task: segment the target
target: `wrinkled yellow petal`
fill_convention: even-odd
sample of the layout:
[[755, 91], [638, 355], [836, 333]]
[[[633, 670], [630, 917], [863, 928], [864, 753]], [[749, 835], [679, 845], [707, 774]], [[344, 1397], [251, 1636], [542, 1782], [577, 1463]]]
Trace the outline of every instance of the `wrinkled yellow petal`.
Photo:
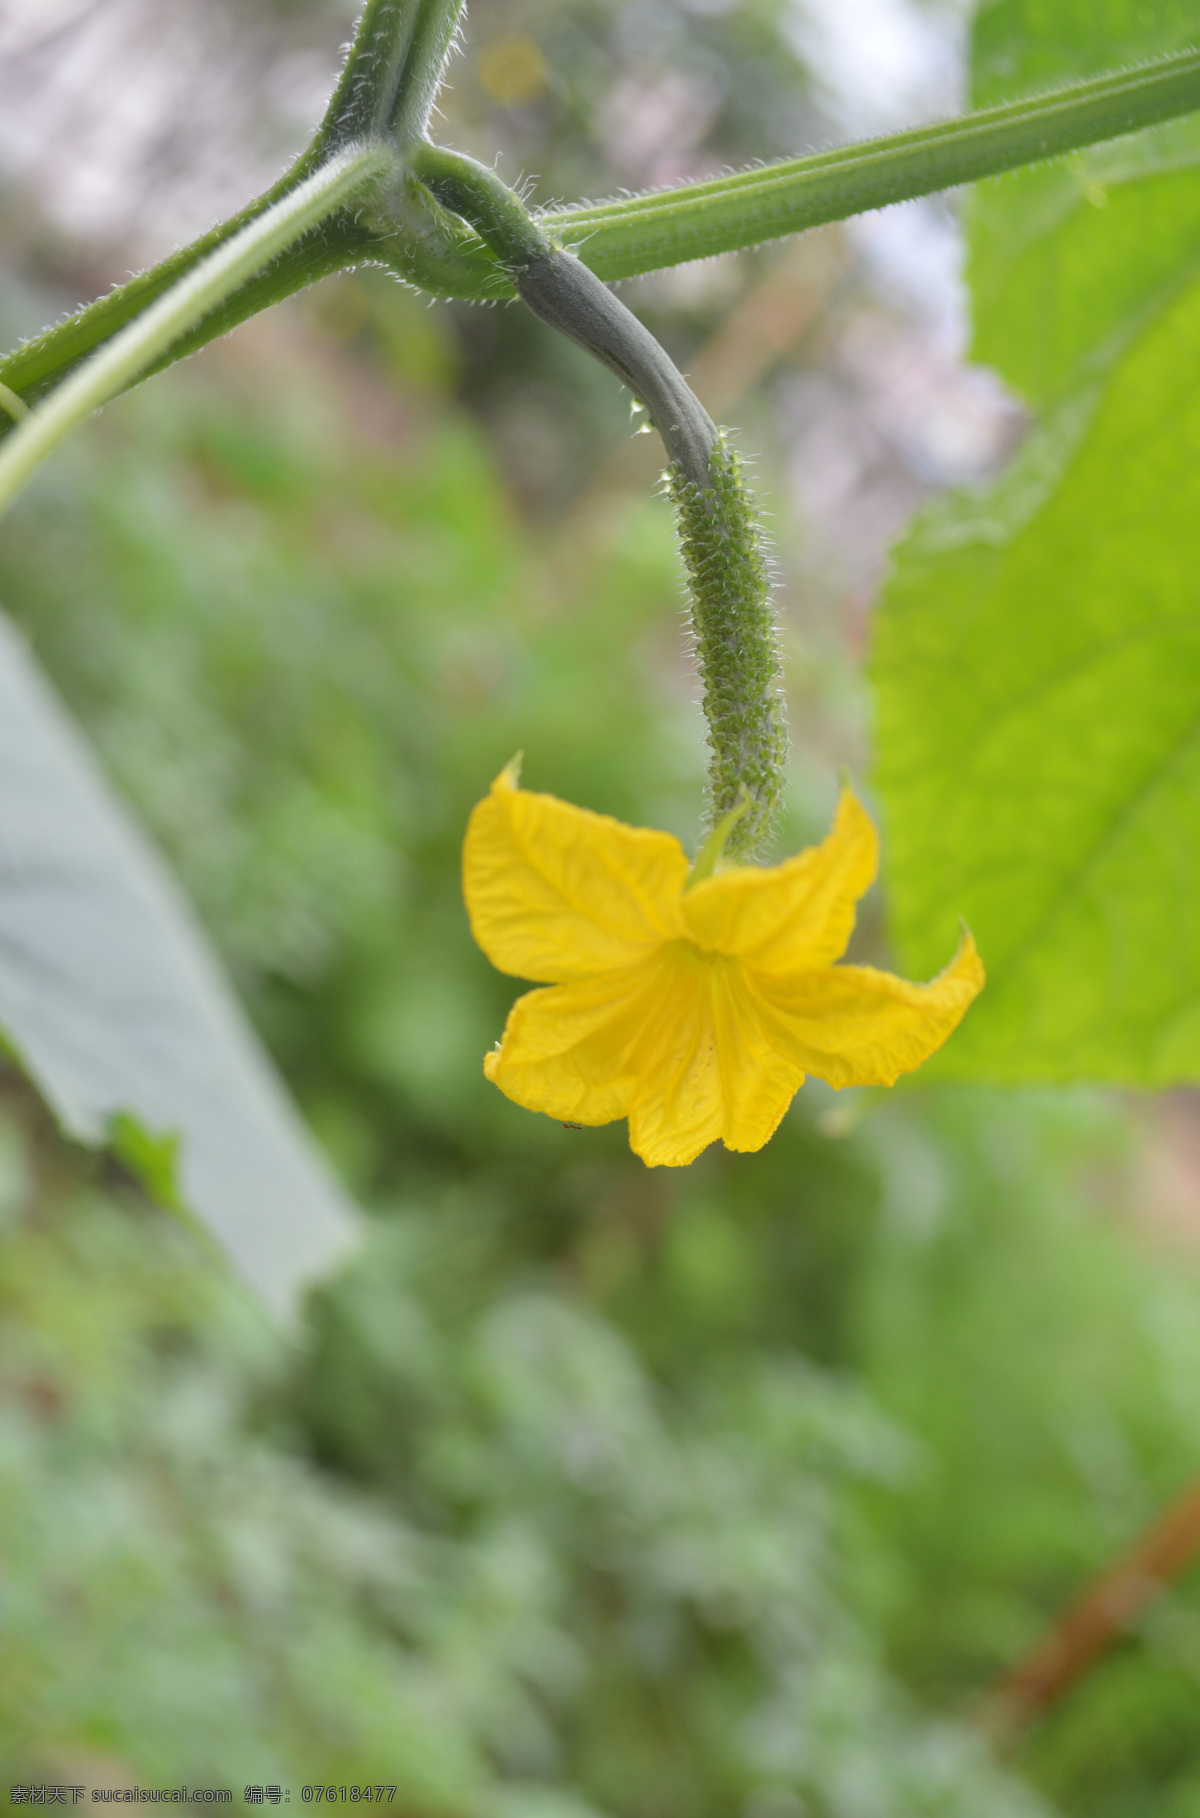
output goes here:
[[513, 1006], [499, 1049], [485, 1057], [484, 1072], [514, 1102], [565, 1121], [593, 1125], [629, 1115], [631, 1147], [649, 1165], [685, 1165], [723, 1132], [724, 1110], [712, 1028], [710, 965], [681, 945], [672, 944], [632, 968], [528, 993]]
[[740, 963], [702, 954], [684, 943], [670, 943], [633, 968], [528, 993], [513, 1006], [500, 1047], [485, 1058], [485, 1074], [516, 1103], [562, 1120], [592, 1125], [629, 1115], [631, 1147], [649, 1165], [685, 1166], [716, 1139], [739, 1151], [760, 1148], [773, 1132], [804, 1075], [791, 1058], [772, 1049], [763, 1005], [745, 978]]
[[790, 1054], [777, 1048], [771, 1038], [770, 1021], [748, 975], [738, 961], [720, 963], [714, 979], [714, 1019], [725, 1106], [723, 1141], [728, 1149], [745, 1152], [759, 1150], [773, 1135], [797, 1090], [804, 1084], [804, 1070]]
[[637, 1077], [628, 1112], [631, 1147], [648, 1166], [685, 1166], [722, 1135], [725, 1122], [725, 1106], [713, 1013], [713, 962], [682, 943], [665, 949], [657, 973], [655, 1014], [647, 1023], [638, 1057]]
[[599, 1125], [626, 1115], [647, 1045], [647, 1037], [658, 1025], [663, 997], [661, 966], [656, 956], [637, 965], [597, 977], [532, 991], [517, 1000], [510, 1013], [499, 1048], [485, 1056], [484, 1073], [515, 1103], [565, 1121]]
[[757, 971], [776, 973], [805, 971], [831, 965], [844, 952], [855, 922], [855, 905], [874, 879], [878, 861], [878, 837], [869, 816], [851, 788], [842, 791], [832, 831], [822, 843], [775, 867], [735, 866], [696, 885], [684, 896], [683, 913], [688, 934], [702, 949], [739, 956]]
[[804, 1077], [791, 1058], [772, 1047], [761, 1006], [740, 963], [680, 944], [665, 950], [659, 967], [657, 1012], [647, 1023], [636, 1061], [637, 1078], [629, 1106], [630, 1146], [649, 1165], [685, 1166], [718, 1138], [731, 1150], [758, 1150], [772, 1135]]
[[772, 1046], [804, 1070], [839, 1088], [856, 1085], [892, 1085], [897, 1077], [921, 1065], [951, 1034], [984, 984], [984, 970], [970, 935], [965, 935], [952, 963], [928, 985], [916, 985], [871, 968], [842, 966], [785, 977], [775, 974], [754, 974], [751, 987], [762, 1002], [764, 1031]]
[[689, 866], [680, 843], [668, 833], [628, 827], [610, 818], [516, 786], [515, 766], [508, 766], [470, 817], [464, 848], [464, 893], [474, 938], [499, 971], [556, 984], [630, 966], [681, 932], [680, 899]]

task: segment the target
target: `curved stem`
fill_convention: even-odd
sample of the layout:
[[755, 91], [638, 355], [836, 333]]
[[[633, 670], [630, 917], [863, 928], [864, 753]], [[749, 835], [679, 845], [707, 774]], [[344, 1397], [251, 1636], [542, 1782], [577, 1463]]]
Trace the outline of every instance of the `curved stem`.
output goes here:
[[411, 149], [407, 165], [441, 203], [471, 222], [511, 275], [519, 296], [541, 319], [585, 348], [622, 379], [646, 407], [668, 451], [668, 487], [676, 507], [710, 747], [708, 811], [718, 830], [697, 861], [701, 877], [724, 857], [746, 861], [766, 838], [784, 789], [787, 737], [776, 623], [758, 516], [735, 454], [656, 339], [578, 258], [549, 244], [518, 198], [493, 171], [461, 155], [424, 143]]
[[395, 154], [380, 146], [347, 148], [221, 246], [85, 362], [17, 425], [0, 449], [0, 512], [51, 451], [81, 422], [145, 372], [184, 333], [290, 245], [394, 164]]
[[718, 430], [666, 352], [633, 313], [577, 258], [551, 245], [515, 195], [492, 170], [465, 156], [423, 143], [410, 152], [409, 167], [439, 201], [471, 223], [503, 263], [524, 303], [543, 321], [576, 342], [617, 375], [645, 407], [663, 441], [670, 461], [697, 488], [711, 487], [710, 462]]
[[424, 141], [411, 147], [406, 160], [409, 170], [443, 205], [463, 217], [476, 229], [508, 272], [513, 275], [549, 253], [551, 245], [514, 191], [490, 168], [467, 156]]
[[716, 426], [664, 349], [638, 319], [582, 262], [568, 253], [549, 248], [545, 256], [525, 269], [516, 279], [518, 295], [538, 317], [589, 351], [622, 381], [646, 409], [663, 442], [670, 462], [684, 477], [702, 490], [711, 487], [710, 461], [717, 438]]

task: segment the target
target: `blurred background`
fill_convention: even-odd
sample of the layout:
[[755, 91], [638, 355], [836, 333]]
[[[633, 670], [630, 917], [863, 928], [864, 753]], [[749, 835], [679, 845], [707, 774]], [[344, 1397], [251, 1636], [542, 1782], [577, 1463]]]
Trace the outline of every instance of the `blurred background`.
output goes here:
[[[652, 1173], [628, 1153], [624, 1127], [572, 1132], [509, 1105], [479, 1072], [516, 990], [473, 950], [458, 893], [458, 851], [468, 810], [518, 747], [529, 786], [693, 840], [704, 752], [656, 442], [631, 435], [628, 399], [604, 371], [515, 309], [431, 304], [373, 270], [327, 281], [114, 405], [37, 479], [0, 538], [0, 596], [182, 880], [321, 1143], [371, 1214], [368, 1243], [289, 1338], [116, 1168], [68, 1148], [11, 1069], [0, 1090], [0, 1760], [9, 1783], [271, 1786], [392, 1783], [404, 1818], [1030, 1818], [1200, 1815], [1200, 1583], [1185, 1571], [1060, 1698], [996, 1743], [987, 1694], [1200, 1471], [1200, 1153], [1189, 1095], [1135, 1104], [1093, 1093], [921, 1089], [838, 1095], [810, 1082], [766, 1151]], [[622, 286], [750, 456], [775, 538], [795, 751], [783, 853], [824, 832], [843, 765], [870, 791], [870, 705], [861, 667], [889, 541], [926, 497], [994, 474], [1025, 429], [1020, 406], [970, 363], [954, 196]], [[443, 101], [443, 139], [529, 179], [538, 202], [665, 184], [947, 114], [962, 105], [966, 8], [917, 0], [477, 0]], [[332, 85], [353, 9], [315, 0], [0, 0], [0, 328], [10, 345], [242, 203], [302, 147]], [[854, 952], [887, 962], [883, 905], [868, 898]]]

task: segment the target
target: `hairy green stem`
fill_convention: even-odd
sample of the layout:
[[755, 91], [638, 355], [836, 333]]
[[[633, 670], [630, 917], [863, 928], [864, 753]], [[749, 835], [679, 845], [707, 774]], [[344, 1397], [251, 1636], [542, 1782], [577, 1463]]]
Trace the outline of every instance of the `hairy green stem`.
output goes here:
[[1138, 130], [1200, 108], [1200, 49], [1190, 49], [1159, 60], [937, 124], [652, 195], [548, 211], [539, 222], [553, 238], [572, 244], [597, 275], [611, 281], [671, 264], [747, 247], [757, 242], [990, 176]]
[[619, 376], [645, 405], [666, 446], [670, 464], [666, 481], [676, 508], [710, 748], [708, 807], [711, 833], [697, 862], [697, 877], [723, 858], [747, 860], [766, 837], [783, 792], [788, 742], [776, 627], [757, 511], [736, 455], [655, 338], [585, 265], [569, 253], [550, 245], [521, 202], [492, 171], [461, 155], [425, 144], [412, 150], [409, 167], [444, 205], [469, 220], [508, 270], [522, 299], [543, 320], [581, 345]]
[[[457, 26], [463, 0], [368, 0], [323, 122], [305, 153], [267, 192], [219, 226], [20, 347], [0, 362], [0, 381], [30, 406], [57, 386], [68, 373], [246, 225], [267, 212], [347, 144], [388, 137], [403, 144], [423, 134]], [[375, 226], [362, 211], [338, 210], [228, 296], [140, 376], [191, 353], [266, 308], [323, 277], [373, 261], [390, 266], [419, 287], [438, 295], [483, 290], [496, 276], [496, 260], [470, 231], [440, 217], [423, 196], [406, 195], [401, 183], [387, 225]], [[9, 432], [10, 423], [0, 418], [0, 437]]]
[[722, 431], [713, 450], [706, 484], [701, 487], [674, 467], [666, 477], [675, 508], [692, 609], [692, 622], [710, 750], [707, 823], [717, 852], [708, 843], [699, 858], [748, 860], [768, 835], [784, 789], [788, 745], [777, 627], [760, 523], [737, 456]]
[[669, 462], [694, 484], [704, 488], [710, 484], [710, 463], [718, 429], [676, 366], [651, 333], [601, 281], [573, 255], [552, 248], [517, 276], [518, 295], [539, 318], [582, 346], [621, 379], [647, 411], [664, 444]]
[[[295, 186], [292, 174], [226, 223], [12, 351], [0, 364], [2, 381], [30, 406], [51, 392], [83, 361], [140, 315], [201, 262], [280, 201]], [[363, 239], [347, 216], [335, 216], [281, 254], [267, 270], [256, 274], [171, 347], [156, 365], [167, 365], [228, 332], [231, 328], [321, 277], [363, 262]], [[154, 364], [141, 377], [149, 376]]]
[[465, 0], [367, 0], [340, 79], [317, 135], [317, 145], [326, 152], [365, 138], [389, 136], [400, 147], [425, 135], [437, 92], [454, 42]]
[[513, 276], [550, 252], [552, 247], [517, 195], [494, 170], [465, 155], [425, 142], [411, 146], [406, 160], [409, 169], [443, 205], [463, 217], [484, 239], [507, 272]]
[[394, 164], [395, 154], [382, 145], [348, 147], [224, 243], [74, 371], [59, 387], [18, 423], [0, 449], [0, 507], [2, 511], [49, 453], [81, 422], [140, 376], [186, 332], [254, 274]]
[[617, 375], [646, 408], [664, 443], [670, 462], [700, 488], [709, 485], [709, 464], [718, 431], [666, 352], [633, 313], [575, 257], [550, 245], [515, 194], [491, 170], [464, 156], [427, 144], [412, 149], [408, 166], [439, 201], [471, 223], [503, 263], [524, 303], [543, 321], [576, 342]]
[[[1189, 50], [1139, 66], [939, 124], [648, 196], [549, 210], [537, 219], [551, 241], [571, 246], [595, 275], [610, 281], [748, 245], [899, 201], [945, 189], [1132, 132], [1200, 108], [1200, 50]], [[388, 94], [388, 64], [376, 36], [385, 28], [408, 31], [409, 54], [446, 45], [454, 0], [373, 0], [364, 15], [347, 68], [313, 148], [273, 190], [229, 222], [16, 351], [0, 364], [0, 379], [27, 402], [34, 402], [88, 354], [244, 224], [280, 199], [309, 171], [323, 143], [338, 140], [357, 120], [355, 96]], [[516, 288], [497, 255], [478, 234], [412, 199], [387, 222], [339, 213], [231, 296], [162, 358], [180, 358], [276, 301], [333, 271], [375, 261], [432, 294], [478, 301], [512, 296]], [[406, 114], [398, 84], [390, 99], [409, 125], [420, 116], [436, 56], [431, 55]], [[414, 9], [422, 11], [427, 36], [418, 37]]]

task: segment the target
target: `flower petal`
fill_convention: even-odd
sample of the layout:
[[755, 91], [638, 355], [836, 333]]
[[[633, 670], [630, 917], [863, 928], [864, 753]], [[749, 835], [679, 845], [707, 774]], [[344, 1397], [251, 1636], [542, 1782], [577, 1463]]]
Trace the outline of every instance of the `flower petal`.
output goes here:
[[700, 954], [683, 943], [670, 943], [633, 967], [528, 993], [513, 1005], [500, 1047], [484, 1059], [485, 1074], [516, 1103], [563, 1120], [593, 1125], [629, 1115], [631, 1147], [649, 1165], [685, 1166], [716, 1139], [737, 1150], [759, 1149], [773, 1133], [805, 1074], [793, 1057], [774, 1042], [773, 1014], [757, 994], [739, 962]]
[[713, 963], [681, 943], [664, 950], [656, 982], [655, 1009], [638, 1056], [637, 1079], [628, 1111], [631, 1148], [649, 1166], [685, 1166], [724, 1132], [725, 1103], [713, 1012]]
[[657, 1027], [663, 999], [660, 962], [657, 955], [630, 967], [601, 976], [533, 991], [518, 999], [510, 1013], [500, 1046], [485, 1057], [484, 1072], [514, 1103], [565, 1120], [596, 1126], [626, 1115], [647, 1047], [647, 1035]]
[[648, 1165], [687, 1165], [711, 1142], [721, 1138], [729, 1149], [747, 1151], [760, 1149], [775, 1130], [805, 1075], [791, 1057], [773, 1047], [763, 1010], [741, 963], [679, 947], [665, 950], [660, 970], [658, 1006], [639, 1058], [638, 1077], [629, 1108], [631, 1146]]
[[872, 968], [839, 966], [786, 978], [770, 974], [755, 974], [752, 983], [764, 1009], [764, 1025], [769, 1041], [798, 1066], [836, 1087], [875, 1084], [892, 1085], [898, 1076], [919, 1066], [948, 1038], [985, 982], [985, 973], [971, 936], [966, 933], [954, 958], [945, 971], [928, 985], [917, 985]]
[[616, 820], [516, 786], [516, 765], [509, 765], [471, 815], [464, 847], [464, 892], [474, 938], [497, 969], [516, 976], [556, 983], [628, 966], [647, 956], [657, 945], [682, 933], [679, 904], [689, 865], [680, 843], [668, 833], [628, 827]]
[[791, 1054], [780, 1049], [772, 1040], [771, 1018], [740, 962], [720, 964], [714, 977], [714, 1019], [725, 1106], [723, 1141], [729, 1149], [743, 1152], [760, 1150], [774, 1133], [795, 1094], [805, 1081], [804, 1069]]
[[855, 905], [874, 879], [878, 861], [878, 837], [869, 815], [849, 786], [843, 788], [831, 834], [820, 844], [775, 867], [735, 866], [698, 884], [683, 897], [683, 915], [690, 937], [704, 949], [741, 957], [757, 971], [784, 973], [829, 966], [843, 954], [855, 922]]

